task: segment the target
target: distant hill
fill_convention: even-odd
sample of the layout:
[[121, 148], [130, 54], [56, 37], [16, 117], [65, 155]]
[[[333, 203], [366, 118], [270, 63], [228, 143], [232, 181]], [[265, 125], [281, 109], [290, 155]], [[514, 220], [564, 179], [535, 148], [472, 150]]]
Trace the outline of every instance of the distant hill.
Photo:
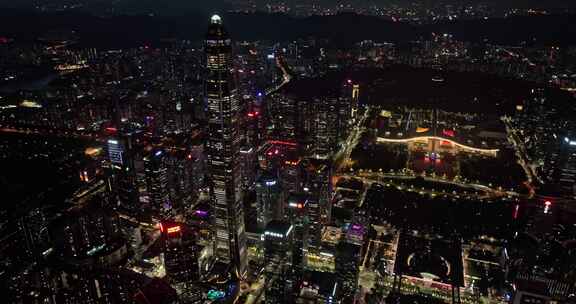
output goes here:
[[[531, 89], [543, 87], [528, 81], [502, 78], [497, 76], [478, 72], [459, 72], [445, 71], [441, 72], [432, 69], [411, 67], [404, 65], [394, 65], [383, 68], [364, 68], [346, 71], [332, 72], [321, 78], [310, 79], [306, 78], [294, 80], [282, 88], [280, 92], [308, 102], [318, 96], [325, 96], [339, 93], [338, 89], [347, 78], [361, 85], [360, 101], [364, 104], [384, 106], [398, 106], [436, 108], [453, 112], [470, 112], [494, 115], [514, 114], [516, 107], [529, 98]], [[546, 88], [547, 96], [552, 100], [556, 107], [561, 108], [567, 113], [573, 113], [572, 99], [568, 93], [556, 89]], [[443, 79], [439, 82], [433, 81], [433, 79]]]
[[[226, 14], [223, 19], [235, 40], [261, 40], [284, 41], [310, 37], [331, 39], [334, 44], [344, 45], [367, 39], [381, 41], [402, 42], [429, 37], [432, 32], [454, 34], [455, 38], [468, 41], [485, 41], [501, 44], [518, 44], [522, 43], [565, 46], [576, 45], [576, 16], [567, 15], [551, 16], [517, 17], [498, 19], [447, 22], [437, 24], [417, 26], [399, 22], [393, 22], [376, 17], [347, 14], [331, 16], [316, 16], [300, 19], [278, 14]], [[119, 47], [134, 46], [152, 43], [163, 38], [174, 38], [198, 40], [203, 37], [209, 15], [205, 12], [190, 13], [185, 16], [129, 16], [101, 17], [80, 13], [64, 13], [42, 14], [28, 11], [2, 9], [0, 13], [0, 35], [14, 37], [18, 39], [34, 39], [48, 30], [76, 30], [84, 45], [100, 47]]]

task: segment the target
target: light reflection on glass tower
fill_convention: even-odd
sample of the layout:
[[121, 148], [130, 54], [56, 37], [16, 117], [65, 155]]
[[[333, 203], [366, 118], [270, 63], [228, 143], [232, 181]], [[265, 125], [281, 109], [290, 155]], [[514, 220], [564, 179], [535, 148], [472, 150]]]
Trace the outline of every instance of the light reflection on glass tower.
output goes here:
[[232, 263], [241, 275], [245, 272], [247, 260], [246, 243], [246, 238], [240, 188], [240, 150], [241, 146], [240, 117], [240, 103], [231, 70], [232, 61], [231, 42], [219, 16], [214, 15], [211, 20], [206, 37], [205, 48], [207, 74], [205, 82], [205, 90], [207, 102], [208, 128], [209, 133], [206, 145], [209, 171], [212, 187], [212, 199], [214, 206], [215, 251], [218, 260], [227, 263]]

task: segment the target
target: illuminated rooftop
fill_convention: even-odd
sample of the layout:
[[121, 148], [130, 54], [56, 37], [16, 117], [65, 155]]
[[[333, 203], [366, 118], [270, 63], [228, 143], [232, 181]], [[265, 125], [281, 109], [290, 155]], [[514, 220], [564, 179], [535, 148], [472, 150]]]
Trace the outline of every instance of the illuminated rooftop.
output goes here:
[[322, 235], [322, 242], [329, 243], [335, 245], [341, 240], [342, 236], [342, 231], [341, 229], [337, 227], [336, 227], [329, 226], [325, 227], [323, 232]]
[[216, 14], [211, 17], [211, 23], [214, 24], [222, 24], [222, 20], [220, 16]]

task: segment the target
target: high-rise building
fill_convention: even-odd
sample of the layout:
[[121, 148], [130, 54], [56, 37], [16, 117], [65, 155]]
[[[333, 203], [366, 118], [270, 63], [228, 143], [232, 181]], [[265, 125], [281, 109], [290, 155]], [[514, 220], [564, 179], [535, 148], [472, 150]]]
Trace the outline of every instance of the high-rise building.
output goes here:
[[331, 211], [332, 207], [332, 171], [330, 161], [321, 159], [306, 159], [301, 163], [304, 169], [303, 188], [305, 192], [309, 195], [308, 204], [308, 213], [310, 224], [309, 241], [309, 245], [315, 248], [319, 248], [321, 239], [322, 227], [330, 222]]
[[259, 177], [256, 183], [257, 215], [257, 222], [260, 229], [264, 229], [270, 221], [276, 219], [278, 220], [282, 218], [284, 206], [283, 192], [278, 175], [275, 171], [264, 171]]
[[562, 146], [560, 156], [560, 164], [558, 164], [557, 173], [556, 177], [558, 185], [560, 188], [559, 190], [562, 195], [567, 197], [576, 198], [576, 140], [570, 139], [572, 138], [565, 137]]
[[293, 288], [292, 265], [293, 232], [294, 226], [287, 222], [274, 220], [268, 223], [264, 232], [265, 246], [265, 276], [266, 288], [265, 303], [275, 304], [278, 303], [291, 303]]
[[308, 210], [309, 195], [302, 193], [290, 193], [287, 199], [286, 218], [289, 219], [294, 228], [293, 255], [293, 273], [296, 281], [300, 280], [306, 266], [306, 257], [305, 255], [308, 250], [308, 242], [309, 222], [307, 208]]
[[301, 175], [301, 168], [300, 164], [301, 160], [300, 154], [298, 150], [299, 146], [295, 142], [275, 141], [270, 141], [261, 146], [259, 155], [258, 155], [260, 167], [265, 170], [279, 170], [280, 179], [285, 193], [301, 191], [300, 179]]
[[205, 179], [206, 171], [206, 159], [203, 141], [194, 140], [189, 147], [190, 151], [189, 157], [193, 158], [192, 159], [192, 183], [193, 191], [196, 195], [201, 189], [204, 189], [206, 185], [206, 177]]
[[257, 170], [257, 158], [256, 149], [252, 146], [243, 146], [240, 152], [241, 154], [241, 185], [244, 190], [250, 190], [254, 188], [255, 181]]
[[169, 211], [172, 206], [169, 195], [168, 176], [168, 169], [165, 161], [166, 153], [163, 149], [154, 149], [144, 160], [146, 186], [148, 194], [150, 206], [154, 209], [158, 210]]
[[353, 303], [354, 298], [358, 287], [358, 283], [359, 271], [362, 260], [362, 255], [364, 232], [364, 227], [360, 225], [354, 224], [349, 226], [348, 230], [344, 239], [340, 240], [336, 246], [335, 265], [335, 272], [341, 284], [342, 297], [345, 302]]
[[340, 108], [340, 117], [347, 118], [352, 121], [357, 118], [359, 108], [360, 88], [360, 84], [354, 83], [353, 79], [346, 79], [342, 87], [342, 91], [340, 99], [342, 104]]
[[305, 155], [317, 158], [327, 159], [336, 152], [350, 131], [353, 104], [351, 94], [347, 95], [345, 90], [338, 91], [317, 89], [324, 85], [319, 79], [294, 81], [277, 92], [271, 95], [269, 101], [266, 105], [266, 111], [268, 115], [267, 138], [274, 140], [290, 141], [299, 143], [302, 151]]
[[108, 139], [107, 144], [109, 167], [109, 171], [111, 178], [113, 192], [118, 201], [118, 205], [125, 210], [135, 211], [140, 210], [138, 189], [137, 185], [135, 159], [136, 154], [135, 147], [135, 138], [138, 134], [134, 132], [128, 132], [116, 131], [116, 134]]
[[166, 163], [168, 171], [168, 178], [169, 194], [170, 200], [176, 208], [183, 210], [190, 207], [194, 198], [193, 185], [193, 176], [196, 172], [193, 172], [194, 160], [191, 154], [184, 150], [175, 150], [169, 152], [166, 159]]
[[214, 217], [216, 234], [215, 238], [215, 254], [219, 261], [233, 264], [241, 276], [245, 272], [247, 263], [246, 240], [242, 202], [241, 198], [240, 165], [239, 161], [242, 136], [239, 127], [241, 123], [241, 107], [232, 72], [232, 47], [230, 38], [223, 24], [220, 16], [215, 15], [211, 18], [205, 42], [205, 56], [207, 73], [205, 81], [205, 95], [207, 100], [208, 138], [206, 144], [206, 151], [209, 174], [211, 180]]
[[161, 226], [161, 231], [164, 243], [164, 263], [167, 275], [171, 281], [179, 283], [191, 283], [197, 281], [200, 277], [200, 267], [199, 254], [202, 248], [197, 244], [195, 232], [184, 225], [179, 223], [163, 223]]

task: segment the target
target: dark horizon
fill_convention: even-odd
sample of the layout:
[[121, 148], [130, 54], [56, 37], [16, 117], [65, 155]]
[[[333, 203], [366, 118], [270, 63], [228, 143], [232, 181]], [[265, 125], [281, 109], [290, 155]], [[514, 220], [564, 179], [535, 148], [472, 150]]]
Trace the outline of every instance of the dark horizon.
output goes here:
[[[576, 44], [576, 15], [530, 16], [517, 16], [505, 18], [493, 18], [489, 20], [469, 20], [441, 21], [430, 24], [415, 25], [408, 22], [394, 22], [373, 16], [368, 16], [351, 13], [342, 13], [330, 16], [315, 16], [300, 18], [282, 14], [253, 13], [223, 13], [231, 33], [239, 40], [270, 40], [289, 41], [313, 36], [330, 40], [334, 45], [347, 46], [365, 40], [400, 43], [428, 39], [434, 34], [450, 33], [460, 40], [478, 43], [489, 43], [511, 45], [532, 45], [567, 46]], [[0, 13], [0, 35], [30, 41], [52, 32], [65, 32], [69, 29], [79, 33], [80, 44], [87, 47], [109, 48], [156, 44], [165, 39], [185, 39], [194, 41], [203, 38], [205, 21], [211, 14], [203, 12], [197, 12], [184, 17], [152, 16], [123, 16], [99, 17], [80, 12], [59, 12], [45, 13], [22, 11], [5, 11]], [[29, 18], [36, 18], [36, 23], [30, 23]]]

